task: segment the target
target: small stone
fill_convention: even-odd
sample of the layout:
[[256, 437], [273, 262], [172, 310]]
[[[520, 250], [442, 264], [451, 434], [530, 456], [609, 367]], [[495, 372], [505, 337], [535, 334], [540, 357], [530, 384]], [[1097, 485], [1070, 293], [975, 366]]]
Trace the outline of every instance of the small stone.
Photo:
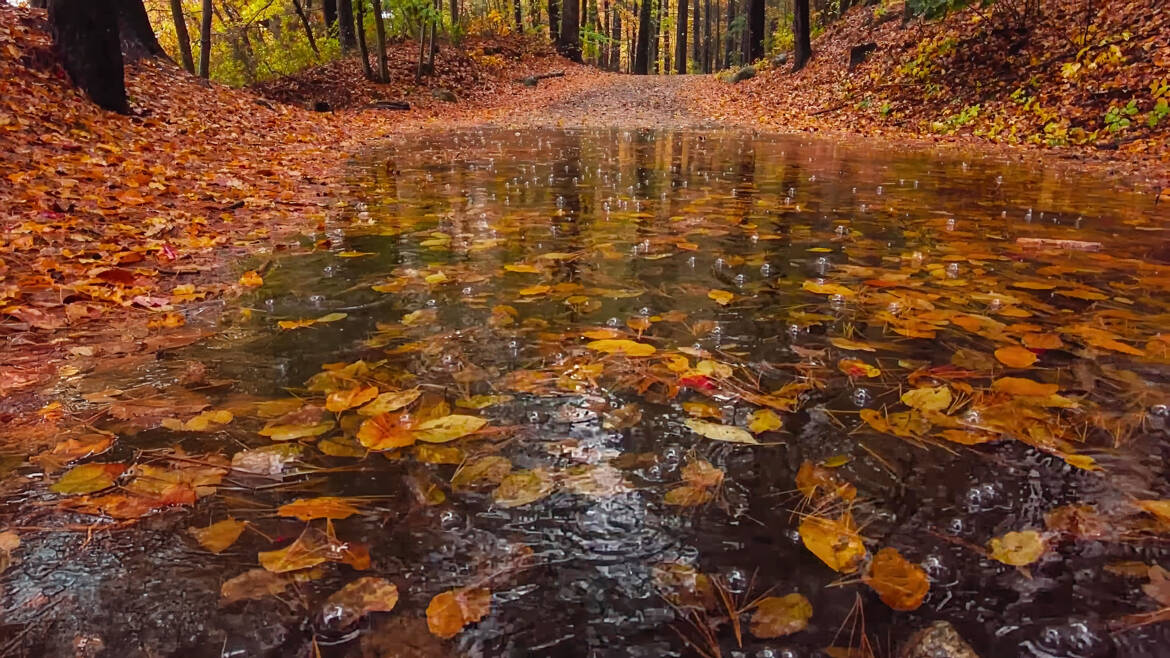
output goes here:
[[756, 74], [755, 66], [747, 65], [738, 70], [732, 78], [732, 82], [736, 83], [753, 78]]
[[445, 88], [436, 88], [431, 91], [432, 97], [445, 102], [455, 103], [459, 100], [456, 95], [450, 90]]
[[774, 67], [779, 67], [787, 64], [789, 60], [789, 53], [785, 52], [777, 55], [772, 58], [771, 63]]
[[972, 648], [960, 635], [951, 623], [944, 621], [937, 621], [929, 626], [918, 631], [907, 640], [899, 654], [899, 658], [979, 658], [978, 654]]

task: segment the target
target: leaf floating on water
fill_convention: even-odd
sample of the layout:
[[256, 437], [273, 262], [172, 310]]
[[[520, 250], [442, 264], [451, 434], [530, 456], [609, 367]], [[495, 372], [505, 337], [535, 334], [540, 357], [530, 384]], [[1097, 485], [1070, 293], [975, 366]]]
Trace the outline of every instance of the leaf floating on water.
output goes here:
[[116, 480], [126, 469], [126, 465], [119, 463], [88, 463], [72, 468], [50, 487], [51, 491], [62, 494], [85, 494], [105, 489], [113, 485]]
[[881, 375], [881, 370], [871, 365], [859, 360], [853, 359], [843, 359], [838, 362], [838, 367], [842, 372], [851, 377], [862, 377], [873, 378]]
[[908, 611], [918, 609], [929, 590], [929, 580], [925, 571], [917, 565], [910, 563], [895, 548], [887, 547], [880, 550], [871, 561], [869, 569], [863, 576], [863, 581], [875, 591], [886, 605], [895, 610]]
[[646, 357], [651, 356], [656, 353], [656, 348], [652, 345], [647, 344], [625, 339], [604, 339], [592, 341], [585, 346], [592, 350], [613, 354], [621, 354], [631, 357]]
[[1034, 530], [1026, 530], [1007, 533], [1001, 537], [992, 538], [988, 544], [990, 557], [1002, 563], [1014, 566], [1025, 566], [1036, 562], [1047, 550], [1047, 544], [1042, 534]]
[[505, 403], [515, 399], [510, 395], [477, 395], [456, 400], [455, 405], [457, 407], [468, 409], [478, 410]]
[[836, 520], [817, 516], [807, 516], [801, 523], [798, 530], [804, 545], [826, 565], [838, 572], [845, 573], [854, 573], [867, 552], [850, 514], [846, 512], [841, 518]]
[[725, 306], [732, 302], [735, 298], [734, 293], [727, 291], [718, 289], [714, 289], [709, 291], [707, 296], [722, 306]]
[[362, 577], [348, 584], [330, 596], [323, 605], [321, 613], [323, 619], [339, 628], [348, 628], [370, 612], [388, 612], [393, 610], [398, 602], [399, 596], [397, 586], [382, 578], [372, 577]]
[[724, 471], [714, 466], [708, 461], [701, 459], [692, 459], [682, 468], [681, 475], [684, 481], [692, 485], [700, 487], [719, 487], [724, 481]]
[[493, 501], [501, 507], [510, 508], [526, 505], [548, 496], [555, 489], [555, 483], [548, 472], [542, 469], [532, 469], [513, 472], [503, 478], [499, 485], [492, 493]]
[[498, 485], [512, 471], [512, 464], [508, 459], [497, 455], [483, 457], [468, 463], [458, 470], [451, 479], [452, 488], [460, 489], [467, 488], [480, 484]]
[[487, 419], [474, 416], [456, 414], [452, 414], [430, 420], [422, 423], [415, 428], [414, 435], [418, 440], [430, 443], [444, 443], [462, 438], [479, 430], [487, 424]]
[[714, 494], [710, 488], [703, 486], [698, 486], [690, 484], [686, 484], [674, 488], [666, 492], [663, 499], [664, 503], [668, 505], [684, 507], [689, 507], [702, 505], [712, 500]]
[[304, 448], [298, 444], [274, 444], [239, 452], [233, 456], [231, 464], [233, 469], [243, 472], [261, 475], [279, 475], [283, 470], [285, 465], [297, 459], [303, 454]]
[[997, 360], [1011, 368], [1025, 368], [1030, 366], [1036, 362], [1039, 358], [1033, 352], [1026, 348], [1016, 345], [998, 348], [994, 353]]
[[421, 389], [417, 388], [400, 391], [393, 391], [381, 394], [371, 401], [358, 409], [357, 413], [364, 416], [374, 416], [399, 410], [410, 405], [421, 396]]
[[402, 414], [384, 413], [368, 419], [362, 423], [357, 433], [356, 437], [361, 444], [371, 450], [389, 450], [415, 444], [416, 436], [413, 431], [409, 419]]
[[873, 352], [877, 349], [867, 343], [855, 341], [839, 337], [833, 337], [829, 339], [830, 344], [840, 349], [852, 351], [858, 351]]
[[242, 600], [258, 599], [279, 594], [286, 590], [293, 582], [290, 578], [262, 569], [253, 569], [230, 579], [222, 584], [221, 589], [222, 605], [227, 605]]
[[936, 387], [927, 387], [915, 389], [902, 394], [901, 401], [909, 407], [922, 411], [942, 412], [948, 408], [952, 401], [952, 395], [950, 390], [946, 385]]
[[663, 597], [673, 605], [684, 608], [696, 608], [702, 610], [714, 610], [718, 604], [715, 588], [709, 576], [696, 570], [693, 566], [672, 562], [652, 566], [651, 575], [656, 587], [660, 590]]
[[726, 442], [757, 445], [760, 443], [747, 430], [734, 426], [708, 422], [692, 418], [686, 420], [684, 424], [693, 431], [709, 439]]
[[779, 597], [767, 597], [759, 601], [752, 616], [750, 627], [752, 634], [759, 638], [768, 639], [785, 636], [804, 630], [808, 625], [808, 621], [813, 614], [813, 607], [806, 597], [798, 593], [792, 593]]
[[249, 270], [242, 275], [239, 280], [239, 285], [246, 287], [258, 287], [263, 285], [263, 279], [259, 273], [254, 270]]
[[781, 430], [783, 423], [781, 417], [773, 411], [769, 409], [760, 409], [753, 412], [748, 419], [748, 429], [754, 434], [759, 434], [764, 432]]
[[1170, 500], [1148, 500], [1139, 500], [1135, 502], [1141, 509], [1153, 515], [1160, 521], [1170, 525]]
[[853, 298], [856, 294], [854, 291], [842, 285], [830, 283], [819, 283], [813, 280], [807, 280], [802, 283], [802, 288], [807, 291], [818, 294], [833, 295], [839, 295], [845, 298]]
[[217, 554], [227, 549], [236, 542], [246, 527], [245, 523], [230, 517], [204, 528], [189, 527], [188, 531], [203, 547], [212, 553]]
[[1029, 397], [1046, 397], [1056, 394], [1059, 390], [1059, 386], [1055, 384], [1047, 384], [1025, 378], [1009, 377], [1004, 377], [994, 381], [991, 388], [996, 391], [1013, 395]]
[[361, 511], [355, 507], [346, 498], [327, 496], [314, 498], [300, 499], [283, 505], [277, 509], [277, 516], [296, 518], [303, 521], [310, 521], [316, 519], [329, 519], [338, 520], [347, 518]]
[[284, 425], [270, 423], [260, 430], [259, 434], [270, 438], [275, 441], [289, 441], [319, 436], [331, 430], [335, 425], [334, 421], [328, 420], [313, 424], [303, 425], [292, 424]]
[[326, 409], [331, 412], [338, 413], [366, 403], [378, 397], [378, 388], [374, 386], [364, 387], [359, 385], [349, 389], [332, 392], [326, 398]]
[[490, 612], [491, 602], [491, 591], [485, 588], [461, 588], [441, 593], [432, 598], [426, 610], [428, 627], [432, 634], [444, 639], [449, 639], [459, 633], [467, 624], [479, 621]]

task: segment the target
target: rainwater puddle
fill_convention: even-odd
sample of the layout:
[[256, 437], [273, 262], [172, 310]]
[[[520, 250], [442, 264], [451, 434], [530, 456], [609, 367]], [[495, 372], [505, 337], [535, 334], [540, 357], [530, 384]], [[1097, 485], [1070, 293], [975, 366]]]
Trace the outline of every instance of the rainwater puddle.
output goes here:
[[[92, 654], [212, 656], [672, 656], [813, 657], [829, 646], [891, 656], [913, 631], [946, 619], [984, 656], [1159, 656], [1169, 641], [1165, 626], [1136, 616], [1163, 607], [1143, 590], [1167, 559], [1168, 515], [1152, 502], [1170, 498], [1167, 472], [1170, 252], [1166, 209], [1104, 182], [1028, 170], [990, 159], [878, 151], [859, 144], [725, 133], [496, 131], [405, 137], [354, 160], [349, 190], [336, 197], [352, 226], [305, 239], [312, 252], [274, 258], [245, 311], [228, 310], [212, 340], [83, 385], [98, 406], [94, 426], [117, 436], [109, 453], [87, 460], [128, 465], [116, 491], [64, 496], [33, 485], [9, 496], [0, 509], [22, 531], [17, 561], [1, 578], [0, 647], [28, 655]], [[929, 578], [929, 590], [914, 611], [894, 611], [859, 577], [881, 549], [895, 549]], [[490, 609], [448, 641], [433, 637], [425, 620], [431, 597], [455, 588], [490, 591]], [[397, 606], [353, 621], [326, 599], [361, 576], [384, 578], [398, 587]], [[753, 602], [797, 593], [813, 610], [804, 630], [773, 638], [754, 618]], [[990, 558], [989, 540], [1033, 530], [1039, 554], [1018, 567]], [[187, 532], [230, 517], [250, 524], [236, 541], [213, 556]], [[840, 573], [807, 548], [810, 520], [824, 519]], [[346, 500], [310, 508], [307, 523], [279, 506], [324, 495]], [[286, 574], [262, 582], [232, 581], [263, 563]], [[220, 587], [230, 580], [250, 597], [226, 603]], [[40, 472], [26, 461], [9, 468], [8, 479]], [[168, 500], [177, 483], [192, 490], [193, 500]], [[304, 551], [258, 558], [298, 541]], [[50, 509], [61, 499], [74, 499], [75, 514]]]

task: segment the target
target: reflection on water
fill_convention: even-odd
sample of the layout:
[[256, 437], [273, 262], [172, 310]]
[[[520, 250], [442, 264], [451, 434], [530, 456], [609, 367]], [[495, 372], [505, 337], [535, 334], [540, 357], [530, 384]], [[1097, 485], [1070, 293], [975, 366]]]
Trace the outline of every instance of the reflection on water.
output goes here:
[[[33, 646], [50, 652], [85, 634], [182, 655], [304, 655], [315, 641], [325, 655], [447, 655], [656, 656], [693, 654], [680, 637], [697, 640], [663, 589], [663, 565], [682, 564], [717, 577], [735, 602], [799, 592], [815, 612], [806, 631], [770, 640], [744, 633], [742, 650], [726, 622], [715, 630], [725, 656], [814, 656], [821, 647], [857, 645], [861, 624], [880, 653], [936, 619], [950, 620], [983, 656], [1155, 656], [1168, 639], [1159, 625], [1116, 631], [1122, 616], [1154, 608], [1135, 578], [1105, 566], [1126, 561], [1166, 562], [1157, 527], [1131, 501], [1166, 498], [1165, 365], [1166, 213], [1101, 181], [1075, 180], [986, 160], [875, 152], [864, 145], [723, 133], [477, 131], [406, 138], [354, 161], [350, 191], [337, 194], [351, 226], [315, 237], [317, 250], [276, 261], [246, 318], [232, 313], [219, 337], [137, 377], [176, 380], [186, 360], [199, 360], [227, 384], [201, 388], [215, 406], [243, 409], [244, 400], [296, 395], [321, 405], [320, 372], [365, 360], [357, 379], [385, 390], [420, 388], [413, 414], [472, 414], [489, 420], [488, 433], [428, 453], [416, 446], [365, 455], [355, 436], [363, 419], [345, 411], [336, 431], [306, 441], [298, 466], [267, 480], [235, 473], [185, 517], [172, 511], [99, 544], [105, 558], [77, 557], [84, 570], [53, 574], [82, 541], [38, 538], [8, 586], [19, 595], [12, 628], [34, 623]], [[390, 578], [402, 596], [396, 610], [361, 622], [358, 633], [332, 627], [316, 612], [325, 597], [357, 576], [351, 567], [329, 562], [318, 577], [278, 596], [219, 606], [219, 583], [256, 566], [255, 554], [296, 539], [305, 524], [271, 515], [276, 505], [324, 494], [363, 497], [362, 515], [333, 522], [338, 537], [370, 546], [372, 574]], [[859, 490], [851, 506], [870, 554], [891, 546], [928, 572], [932, 588], [920, 609], [894, 613], [854, 576], [837, 575], [805, 548], [797, 531], [803, 514], [840, 514], [802, 503], [795, 477], [804, 462], [823, 463]], [[213, 434], [120, 426], [119, 458], [181, 442], [187, 453], [231, 455], [272, 442], [256, 432], [267, 420], [244, 413]], [[422, 618], [430, 596], [469, 584], [493, 590], [491, 613], [446, 644], [429, 636]], [[516, 471], [542, 472], [550, 484], [532, 502], [512, 505], [488, 487], [451, 487], [457, 464], [502, 455]], [[986, 557], [987, 540], [1025, 528], [1044, 530], [1051, 546], [1041, 561], [1019, 570]], [[702, 438], [683, 423], [689, 415], [740, 428], [762, 407], [777, 409], [784, 428], [757, 434], [758, 446]], [[255, 524], [229, 551], [210, 557], [182, 532], [231, 515]], [[667, 506], [663, 498], [699, 459], [725, 474], [701, 506]], [[70, 622], [47, 626], [27, 602], [55, 579], [71, 603]], [[1006, 375], [1055, 385], [1063, 402], [1024, 400], [988, 387]], [[1071, 503], [1092, 505], [1100, 533], [1053, 526], [1048, 513]], [[917, 413], [898, 400], [909, 389], [940, 386], [954, 397], [944, 409]], [[588, 344], [606, 337], [655, 347], [649, 358], [603, 353]], [[1018, 344], [1039, 358], [1033, 365], [1005, 364], [994, 350]], [[105, 632], [92, 615], [113, 609], [124, 628]], [[345, 313], [335, 321], [282, 330], [276, 324]], [[1026, 241], [1036, 239], [1101, 243], [1056, 249]], [[880, 411], [876, 423], [862, 420], [862, 409]], [[134, 583], [128, 596], [113, 583]]]

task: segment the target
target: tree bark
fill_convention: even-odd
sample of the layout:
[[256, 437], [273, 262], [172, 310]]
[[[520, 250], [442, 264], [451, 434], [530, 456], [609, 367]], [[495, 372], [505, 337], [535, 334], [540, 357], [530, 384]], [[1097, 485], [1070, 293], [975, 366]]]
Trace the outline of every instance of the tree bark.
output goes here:
[[209, 78], [209, 67], [211, 44], [212, 20], [213, 13], [212, 0], [203, 0], [202, 5], [200, 36], [200, 55], [198, 71], [198, 75], [205, 79]]
[[389, 75], [386, 54], [386, 44], [384, 20], [382, 8], [381, 0], [373, 0], [373, 5], [376, 39], [376, 56], [378, 67], [378, 80], [383, 83], [389, 83]]
[[337, 19], [337, 0], [323, 0], [322, 7], [323, 17], [325, 24], [327, 30], [335, 26]]
[[[675, 50], [675, 72], [682, 75], [687, 73], [687, 44], [688, 32], [687, 27], [688, 11], [687, 0], [678, 0], [677, 24]], [[695, 0], [697, 6], [698, 0]]]
[[451, 22], [452, 26], [458, 25], [459, 19], [459, 11], [458, 0], [450, 0], [449, 5], [449, 9]]
[[[315, 54], [320, 55], [320, 52], [316, 43], [311, 24], [306, 13], [299, 0], [293, 0], [294, 9], [298, 16], [301, 22], [309, 43]], [[359, 9], [361, 4], [359, 1]]]
[[113, 0], [117, 17], [119, 35], [124, 56], [132, 60], [151, 57], [166, 56], [165, 52], [159, 43], [151, 25], [142, 0]]
[[51, 0], [48, 4], [48, 14], [55, 49], [72, 81], [80, 88], [100, 107], [124, 114], [130, 113], [123, 76], [124, 72], [116, 7], [113, 0]]
[[641, 0], [639, 11], [639, 18], [636, 39], [634, 63], [634, 74], [645, 75], [649, 73], [651, 6], [652, 0]]
[[180, 53], [181, 62], [185, 70], [189, 73], [194, 74], [195, 70], [192, 54], [189, 34], [187, 28], [181, 0], [170, 0], [170, 5], [176, 33], [176, 37]]
[[692, 11], [691, 34], [691, 58], [694, 68], [697, 72], [702, 70], [701, 51], [701, 32], [700, 9], [700, 0], [691, 0]]
[[581, 62], [580, 23], [579, 25], [580, 13], [579, 0], [563, 0], [562, 7], [562, 19], [558, 49], [561, 55], [575, 62]]
[[560, 23], [559, 8], [560, 0], [548, 0], [548, 9], [550, 36], [550, 41], [554, 44], [560, 45]]
[[517, 32], [522, 32], [523, 28], [522, 11], [521, 0], [513, 0], [513, 7], [515, 24]]
[[362, 65], [364, 77], [368, 80], [374, 80], [372, 68], [369, 61], [369, 54], [364, 23], [364, 10], [365, 0], [357, 0], [355, 10], [355, 18], [356, 22], [355, 29], [359, 55]]
[[621, 13], [615, 0], [613, 6], [613, 12], [611, 23], [610, 61], [610, 69], [618, 72], [621, 68], [621, 46], [622, 34]]
[[726, 38], [726, 52], [724, 57], [725, 65], [731, 66], [733, 60], [732, 56], [736, 51], [735, 36], [732, 31], [736, 19], [737, 9], [735, 0], [728, 0], [728, 14]]
[[712, 31], [711, 0], [705, 0], [704, 5], [704, 32], [702, 58], [703, 58], [703, 73], [712, 73]]
[[764, 56], [765, 18], [765, 0], [749, 0], [749, 39], [748, 56], [750, 62], [760, 59]]
[[794, 42], [793, 72], [799, 71], [806, 65], [811, 56], [809, 0], [794, 0], [793, 26]]
[[354, 27], [355, 22], [353, 9], [351, 0], [336, 0], [338, 14], [337, 18], [339, 27], [339, 38], [343, 50], [347, 52], [351, 52], [356, 49], [357, 45]]

